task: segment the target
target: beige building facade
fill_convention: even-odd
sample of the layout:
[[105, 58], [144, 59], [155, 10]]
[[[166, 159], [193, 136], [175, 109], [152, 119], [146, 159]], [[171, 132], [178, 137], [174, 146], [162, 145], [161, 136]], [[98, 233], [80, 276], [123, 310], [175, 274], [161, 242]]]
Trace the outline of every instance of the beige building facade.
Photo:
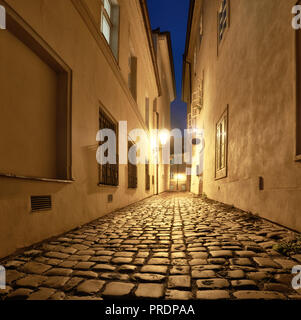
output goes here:
[[191, 0], [185, 54], [183, 68], [183, 100], [188, 103], [188, 127], [198, 129], [204, 134], [204, 145], [194, 147], [191, 183], [191, 192], [198, 194], [204, 194], [213, 199], [253, 213], [295, 230], [301, 231], [301, 165], [300, 161], [301, 147], [301, 134], [300, 77], [301, 41], [300, 32], [292, 28], [292, 7], [297, 4], [295, 0]]
[[[146, 2], [141, 0], [0, 0], [6, 12], [6, 30], [0, 30], [0, 90], [1, 102], [0, 113], [1, 146], [0, 172], [0, 257], [4, 257], [19, 249], [39, 242], [77, 227], [115, 210], [168, 189], [169, 167], [160, 165], [121, 165], [118, 161], [122, 155], [116, 149], [116, 164], [99, 165], [96, 160], [96, 153], [100, 143], [95, 139], [99, 130], [107, 128], [119, 133], [118, 121], [127, 121], [127, 135], [122, 137], [131, 140], [130, 130], [141, 129], [147, 133], [149, 157], [153, 156], [152, 129], [170, 129], [170, 103], [175, 97], [174, 74], [169, 33], [151, 32]], [[129, 146], [136, 141], [129, 142]]]

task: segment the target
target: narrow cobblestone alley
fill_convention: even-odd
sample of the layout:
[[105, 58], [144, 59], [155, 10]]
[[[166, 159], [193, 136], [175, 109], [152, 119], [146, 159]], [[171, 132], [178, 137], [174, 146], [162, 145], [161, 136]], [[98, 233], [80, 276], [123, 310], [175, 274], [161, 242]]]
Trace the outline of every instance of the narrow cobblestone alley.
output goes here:
[[178, 299], [184, 300], [191, 299], [301, 299], [301, 294], [292, 289], [291, 282], [292, 278], [291, 271], [293, 266], [300, 264], [301, 256], [297, 255], [290, 259], [279, 254], [271, 248], [282, 239], [292, 236], [292, 233], [283, 228], [233, 208], [188, 194], [179, 194], [167, 193], [143, 201], [113, 213], [67, 234], [31, 248], [20, 254], [0, 263], [7, 268], [7, 290], [0, 291], [1, 299], [28, 299], [32, 300], [47, 299], [57, 300], [66, 299], [103, 299], [110, 298], [127, 299], [131, 298]]

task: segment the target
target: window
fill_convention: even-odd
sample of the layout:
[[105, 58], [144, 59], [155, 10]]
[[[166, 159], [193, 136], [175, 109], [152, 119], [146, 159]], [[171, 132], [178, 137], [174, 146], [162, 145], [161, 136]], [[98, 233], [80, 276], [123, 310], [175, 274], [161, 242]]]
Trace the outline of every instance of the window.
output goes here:
[[229, 25], [229, 0], [220, 0], [220, 8], [218, 14], [218, 41], [220, 44], [222, 40], [223, 40], [226, 29]]
[[14, 177], [22, 179], [38, 179], [42, 178], [66, 181], [72, 179], [71, 143], [72, 71], [55, 51], [36, 33], [30, 27], [14, 10], [7, 6], [6, 10], [7, 20], [7, 30], [0, 32], [0, 88], [1, 93], [0, 120], [0, 176]]
[[215, 173], [216, 179], [226, 178], [227, 174], [227, 154], [228, 132], [228, 107], [227, 109], [222, 116], [219, 122], [217, 123], [216, 128], [216, 175]]
[[149, 129], [149, 117], [150, 115], [149, 110], [150, 112], [149, 107], [149, 98], [146, 98], [145, 105], [145, 120], [147, 128]]
[[158, 111], [157, 98], [155, 98], [153, 102], [153, 112], [157, 112]]
[[[138, 184], [137, 175], [137, 165], [130, 162], [128, 159], [128, 188], [135, 189], [136, 189]], [[130, 152], [130, 150], [137, 151], [133, 142], [129, 141], [128, 144], [128, 152]], [[132, 159], [132, 162], [133, 162], [137, 161], [134, 159]]]
[[301, 160], [301, 30], [297, 30], [295, 31], [296, 37], [296, 96], [296, 147], [296, 152], [297, 160]]
[[147, 161], [145, 165], [145, 179], [146, 187], [146, 191], [149, 191], [150, 189], [150, 175], [149, 162]]
[[119, 27], [119, 8], [118, 4], [116, 0], [102, 0], [102, 4], [101, 25], [101, 31], [107, 42], [111, 48], [116, 59], [118, 59], [118, 55]]
[[133, 97], [136, 102], [137, 100], [137, 58], [132, 55], [131, 55], [129, 59], [129, 72], [128, 85]]
[[[104, 165], [99, 165], [99, 185], [116, 186], [118, 186], [119, 182], [119, 164], [118, 157], [117, 155], [116, 164], [110, 164], [108, 163]], [[99, 112], [99, 130], [106, 129], [110, 129], [114, 131], [117, 136], [117, 125], [106, 115], [104, 111], [100, 109]], [[106, 140], [100, 143], [100, 145], [107, 142], [107, 137]], [[107, 154], [104, 155], [107, 156]]]

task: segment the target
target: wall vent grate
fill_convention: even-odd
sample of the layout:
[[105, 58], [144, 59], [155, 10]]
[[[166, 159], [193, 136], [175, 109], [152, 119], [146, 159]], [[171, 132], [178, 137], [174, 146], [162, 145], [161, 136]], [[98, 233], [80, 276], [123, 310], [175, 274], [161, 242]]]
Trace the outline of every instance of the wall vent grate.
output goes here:
[[52, 201], [51, 196], [31, 196], [31, 208], [32, 212], [41, 211], [47, 211], [52, 209]]

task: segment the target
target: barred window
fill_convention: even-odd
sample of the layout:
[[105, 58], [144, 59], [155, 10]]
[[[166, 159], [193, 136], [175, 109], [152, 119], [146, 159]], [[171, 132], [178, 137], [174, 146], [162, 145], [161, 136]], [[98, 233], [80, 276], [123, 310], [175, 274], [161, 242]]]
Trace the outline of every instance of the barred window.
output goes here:
[[150, 172], [148, 160], [145, 165], [145, 179], [146, 187], [146, 191], [149, 191], [150, 189]]
[[217, 123], [216, 128], [216, 179], [226, 178], [227, 174], [227, 153], [228, 131], [228, 107], [227, 109], [222, 116], [219, 122]]
[[[128, 160], [128, 188], [132, 189], [136, 189], [138, 185], [137, 172], [137, 165], [132, 163]], [[128, 144], [128, 151], [133, 150], [132, 147], [135, 148], [135, 144], [133, 142], [129, 141]]]
[[[110, 164], [108, 163], [104, 165], [99, 165], [99, 185], [116, 186], [118, 186], [119, 182], [119, 165], [118, 156], [117, 154], [116, 164]], [[114, 131], [117, 136], [117, 125], [106, 115], [104, 111], [100, 109], [99, 112], [99, 130], [108, 129], [110, 129]], [[106, 138], [105, 141], [101, 142], [100, 141], [100, 145], [106, 143], [108, 138]], [[107, 154], [104, 155], [107, 156]], [[107, 150], [106, 153], [108, 152]]]
[[221, 0], [220, 8], [218, 14], [218, 37], [219, 43], [221, 42], [224, 36], [225, 31], [229, 24], [229, 0]]

